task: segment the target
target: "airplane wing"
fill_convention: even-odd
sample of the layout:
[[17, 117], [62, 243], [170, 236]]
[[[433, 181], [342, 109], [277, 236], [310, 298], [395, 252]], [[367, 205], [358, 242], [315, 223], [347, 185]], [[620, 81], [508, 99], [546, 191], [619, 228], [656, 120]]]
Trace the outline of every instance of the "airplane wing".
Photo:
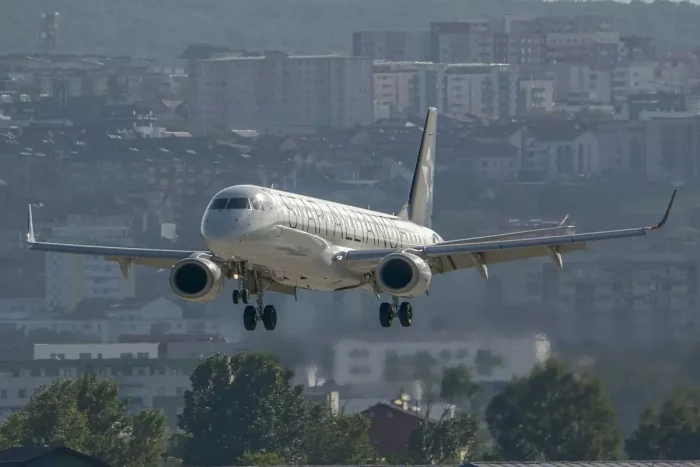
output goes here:
[[[662, 220], [655, 226], [628, 229], [532, 238], [523, 238], [499, 241], [473, 241], [476, 239], [466, 239], [415, 248], [404, 249], [426, 259], [434, 273], [443, 273], [476, 266], [483, 277], [488, 278], [487, 265], [549, 255], [560, 270], [563, 266], [562, 254], [584, 249], [587, 242], [603, 240], [643, 236], [652, 231], [660, 230], [667, 222], [677, 191], [675, 189]], [[371, 264], [375, 266], [384, 256], [397, 251], [396, 249], [383, 249], [379, 250], [352, 250], [339, 254], [336, 260], [351, 263], [355, 263], [363, 269]]]
[[571, 234], [575, 232], [575, 226], [569, 225], [563, 225], [568, 216], [556, 227], [551, 227], [514, 232], [512, 232], [460, 239], [441, 242], [438, 245], [450, 245], [476, 243], [487, 241], [504, 240], [527, 237], [534, 235], [540, 236], [546, 233], [553, 234], [558, 233], [562, 234], [567, 233]]
[[136, 248], [90, 245], [58, 243], [42, 242], [36, 241], [34, 231], [31, 205], [29, 205], [27, 243], [30, 249], [40, 251], [83, 255], [102, 256], [107, 260], [119, 262], [124, 276], [127, 277], [129, 266], [133, 264], [162, 268], [169, 268], [179, 261], [197, 253], [209, 253], [204, 251], [194, 251]]

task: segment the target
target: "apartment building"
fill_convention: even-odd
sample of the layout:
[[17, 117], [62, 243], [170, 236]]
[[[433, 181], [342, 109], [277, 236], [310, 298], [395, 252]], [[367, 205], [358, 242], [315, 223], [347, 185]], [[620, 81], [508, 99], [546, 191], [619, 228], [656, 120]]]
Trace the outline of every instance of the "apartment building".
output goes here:
[[550, 349], [549, 341], [543, 336], [531, 336], [457, 335], [451, 336], [426, 334], [416, 338], [386, 339], [344, 339], [335, 343], [334, 350], [333, 379], [337, 384], [361, 385], [393, 381], [407, 383], [417, 378], [409, 370], [426, 365], [435, 378], [439, 378], [443, 368], [462, 364], [474, 369], [474, 376], [476, 381], [507, 381], [512, 377], [527, 374], [535, 364], [548, 358]]
[[631, 61], [615, 67], [612, 88], [614, 102], [618, 105], [625, 103], [629, 96], [637, 94], [668, 93], [686, 93], [689, 88], [689, 71], [687, 65], [681, 62], [671, 61]]
[[177, 412], [182, 411], [184, 391], [190, 386], [189, 377], [198, 362], [198, 358], [158, 358], [158, 344], [144, 343], [131, 344], [82, 344], [60, 345], [35, 345], [34, 358], [0, 360], [0, 419], [4, 419], [11, 413], [25, 406], [32, 394], [41, 386], [45, 386], [62, 379], [74, 379], [90, 371], [99, 377], [116, 381], [120, 386], [120, 397], [128, 398], [130, 410], [157, 409], [167, 413], [170, 426], [175, 426]]
[[494, 59], [494, 46], [490, 20], [466, 20], [454, 22], [434, 22], [430, 24], [431, 42], [431, 58], [433, 62], [440, 63], [492, 63]]
[[194, 76], [196, 89], [191, 118], [195, 130], [200, 133], [219, 132], [234, 129], [252, 129], [264, 131], [301, 132], [313, 131], [318, 127], [343, 128], [371, 124], [373, 120], [373, 91], [372, 60], [366, 57], [320, 56], [299, 56], [278, 52], [268, 52], [265, 56], [243, 57], [225, 57], [199, 61], [195, 66]]
[[518, 102], [518, 69], [516, 65], [493, 64], [455, 64], [449, 66], [446, 71], [446, 101], [445, 114], [455, 118], [464, 118], [468, 116], [476, 116], [480, 118], [497, 119], [516, 115]]
[[369, 57], [375, 60], [384, 60], [396, 62], [424, 62], [430, 60], [430, 33], [426, 31], [361, 31], [353, 33], [353, 56], [362, 57]]
[[555, 63], [560, 62], [571, 62], [610, 67], [618, 63], [619, 57], [620, 42], [619, 33], [611, 31], [598, 31], [596, 32], [554, 32], [546, 34], [545, 39], [547, 58], [547, 62]]
[[375, 119], [388, 118], [396, 113], [417, 116], [423, 116], [431, 105], [440, 109], [444, 108], [446, 93], [446, 65], [427, 62], [398, 62], [374, 61], [374, 73]]
[[555, 83], [550, 80], [521, 80], [519, 84], [519, 114], [535, 114], [552, 111], [554, 108], [554, 91]]

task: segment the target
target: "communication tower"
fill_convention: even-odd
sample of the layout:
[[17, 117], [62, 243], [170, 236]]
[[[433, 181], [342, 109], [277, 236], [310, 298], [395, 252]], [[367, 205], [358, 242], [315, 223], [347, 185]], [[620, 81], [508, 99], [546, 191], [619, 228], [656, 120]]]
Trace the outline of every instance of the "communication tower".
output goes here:
[[56, 43], [56, 32], [58, 25], [59, 12], [43, 12], [41, 15], [40, 38], [45, 54], [48, 55]]

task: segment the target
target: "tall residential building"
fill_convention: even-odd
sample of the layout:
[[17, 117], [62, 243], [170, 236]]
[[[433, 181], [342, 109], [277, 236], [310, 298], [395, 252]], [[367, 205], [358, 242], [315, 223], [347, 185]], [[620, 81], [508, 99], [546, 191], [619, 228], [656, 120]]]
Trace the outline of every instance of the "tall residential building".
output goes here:
[[353, 56], [368, 57], [378, 60], [385, 60], [398, 62], [405, 61], [430, 61], [430, 33], [426, 31], [362, 31], [353, 33]]
[[396, 113], [417, 116], [425, 115], [429, 107], [436, 107], [441, 109], [445, 106], [446, 88], [445, 73], [447, 65], [428, 62], [397, 62], [375, 61], [374, 67], [375, 97], [375, 119], [387, 118]]
[[[46, 303], [48, 309], [59, 309], [69, 312], [75, 310], [79, 303], [87, 298], [100, 298], [118, 300], [135, 297], [135, 272], [132, 267], [128, 281], [123, 278], [118, 263], [110, 262], [99, 256], [86, 256], [55, 253], [46, 253]], [[55, 241], [73, 243], [120, 244], [124, 245], [130, 233], [130, 227], [98, 226], [67, 226], [52, 228], [52, 237]]]
[[572, 62], [579, 64], [589, 64], [610, 67], [615, 66], [619, 60], [620, 38], [618, 32], [608, 31], [599, 31], [595, 32], [554, 32], [546, 34], [546, 60], [551, 63]]
[[516, 115], [518, 104], [518, 67], [514, 65], [492, 64], [455, 64], [448, 67], [446, 71], [446, 115], [456, 118], [464, 117], [470, 115], [482, 118], [497, 119]]
[[190, 117], [195, 131], [202, 133], [224, 131], [235, 129], [251, 129], [269, 132], [302, 132], [311, 131], [318, 127], [343, 128], [371, 124], [373, 120], [373, 90], [372, 59], [364, 57], [346, 57], [334, 55], [320, 56], [297, 56], [279, 52], [268, 52], [265, 56], [225, 57], [199, 61], [195, 67], [196, 92]]
[[454, 22], [434, 22], [430, 24], [431, 38], [431, 58], [433, 62], [440, 63], [490, 63], [494, 61], [494, 54], [493, 35], [491, 29], [491, 20], [469, 20]]

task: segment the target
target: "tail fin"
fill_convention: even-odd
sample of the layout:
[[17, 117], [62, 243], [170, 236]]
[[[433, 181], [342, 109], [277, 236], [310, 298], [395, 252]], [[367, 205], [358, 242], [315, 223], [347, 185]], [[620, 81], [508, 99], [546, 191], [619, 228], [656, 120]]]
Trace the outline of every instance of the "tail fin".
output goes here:
[[429, 108], [427, 114], [417, 161], [408, 199], [399, 214], [399, 218], [407, 220], [426, 227], [431, 227], [432, 219], [435, 150], [437, 119], [437, 108]]

